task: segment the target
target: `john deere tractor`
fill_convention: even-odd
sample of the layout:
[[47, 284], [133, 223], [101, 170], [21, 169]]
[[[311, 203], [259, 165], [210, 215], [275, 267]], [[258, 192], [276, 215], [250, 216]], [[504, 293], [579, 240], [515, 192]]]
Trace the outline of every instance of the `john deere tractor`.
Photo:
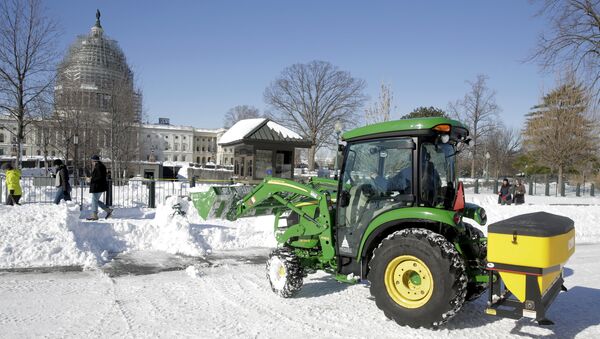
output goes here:
[[[255, 187], [242, 186], [212, 187], [206, 192], [192, 194], [192, 199], [203, 219], [224, 218], [232, 220], [242, 217], [266, 214], [275, 215], [275, 235], [279, 245], [270, 255], [266, 264], [266, 275], [273, 291], [281, 297], [292, 297], [299, 291], [307, 274], [319, 270], [330, 272], [340, 281], [348, 283], [367, 282], [377, 305], [387, 317], [402, 325], [431, 327], [443, 325], [460, 310], [464, 302], [477, 298], [491, 285], [487, 313], [517, 318], [528, 316], [545, 322], [545, 311], [562, 287], [562, 266], [573, 252], [575, 246], [570, 246], [574, 236], [572, 221], [537, 214], [512, 221], [507, 220], [496, 228], [496, 243], [488, 243], [481, 230], [465, 222], [466, 217], [483, 226], [486, 222], [486, 213], [481, 207], [465, 203], [462, 183], [458, 183], [455, 171], [457, 152], [470, 143], [469, 132], [461, 122], [444, 118], [419, 119], [391, 121], [358, 128], [345, 133], [339, 151], [344, 155], [339, 180], [314, 178], [305, 184], [279, 178], [268, 177]], [[488, 246], [494, 245], [495, 262], [487, 260]], [[553, 232], [545, 232], [547, 222], [558, 226]], [[501, 283], [504, 272], [511, 274], [509, 282]], [[549, 240], [557, 253], [551, 254]]]

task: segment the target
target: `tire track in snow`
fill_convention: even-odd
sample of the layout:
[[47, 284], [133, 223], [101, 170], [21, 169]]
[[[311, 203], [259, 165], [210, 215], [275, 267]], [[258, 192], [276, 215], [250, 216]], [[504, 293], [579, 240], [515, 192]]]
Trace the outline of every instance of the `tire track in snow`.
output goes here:
[[[230, 313], [245, 315], [240, 319], [250, 320], [258, 315], [262, 318], [259, 323], [263, 324], [256, 333], [240, 333], [244, 335], [266, 336], [262, 328], [268, 327], [284, 329], [281, 335], [290, 334], [286, 329], [301, 326], [303, 333], [307, 335], [313, 334], [328, 337], [338, 337], [340, 333], [332, 330], [330, 326], [320, 326], [322, 319], [312, 318], [313, 310], [306, 310], [298, 306], [302, 303], [293, 298], [288, 299], [280, 298], [271, 292], [262, 266], [256, 265], [234, 267], [236, 271], [241, 272], [241, 276], [228, 272], [232, 277], [230, 285], [215, 283], [214, 287], [219, 299], [227, 303], [234, 312]], [[276, 333], [269, 333], [269, 337]], [[267, 322], [266, 327], [263, 322]]]

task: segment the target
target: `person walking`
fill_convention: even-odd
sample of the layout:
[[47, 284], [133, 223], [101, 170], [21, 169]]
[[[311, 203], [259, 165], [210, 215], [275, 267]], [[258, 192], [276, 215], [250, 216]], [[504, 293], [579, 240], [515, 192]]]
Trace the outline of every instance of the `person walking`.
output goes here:
[[102, 193], [108, 191], [107, 172], [106, 167], [100, 160], [99, 155], [95, 155], [91, 157], [92, 165], [92, 170], [90, 182], [90, 187], [89, 191], [92, 195], [92, 215], [86, 219], [89, 220], [98, 220], [98, 206], [102, 208], [106, 213], [105, 219], [109, 218], [112, 215], [113, 209], [110, 208], [100, 200]]
[[19, 201], [22, 195], [22, 191], [20, 183], [21, 174], [20, 170], [13, 167], [11, 163], [8, 163], [3, 166], [6, 176], [7, 194], [8, 192], [7, 198], [6, 205], [20, 205]]
[[59, 204], [61, 200], [71, 201], [71, 187], [69, 181], [69, 175], [67, 167], [63, 163], [61, 159], [56, 159], [52, 162], [55, 167], [55, 187], [57, 187], [57, 191], [55, 195], [54, 202], [55, 204]]

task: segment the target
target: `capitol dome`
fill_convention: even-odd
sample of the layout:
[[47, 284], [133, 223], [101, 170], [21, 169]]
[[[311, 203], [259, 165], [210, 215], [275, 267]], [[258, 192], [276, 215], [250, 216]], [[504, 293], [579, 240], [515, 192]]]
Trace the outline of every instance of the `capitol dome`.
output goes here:
[[61, 107], [61, 98], [68, 94], [75, 94], [69, 96], [70, 105], [76, 101], [84, 110], [102, 112], [107, 110], [107, 106], [111, 96], [115, 91], [122, 92], [124, 88], [130, 90], [134, 96], [140, 97], [133, 89], [133, 73], [127, 64], [126, 57], [116, 41], [105, 35], [100, 22], [100, 11], [96, 12], [96, 22], [89, 34], [78, 36], [75, 42], [70, 47], [67, 54], [60, 64], [58, 70], [55, 91], [57, 106]]

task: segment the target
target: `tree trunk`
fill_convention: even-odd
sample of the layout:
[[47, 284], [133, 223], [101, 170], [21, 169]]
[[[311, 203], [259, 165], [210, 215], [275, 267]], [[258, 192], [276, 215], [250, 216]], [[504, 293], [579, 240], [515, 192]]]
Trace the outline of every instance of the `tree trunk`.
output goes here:
[[310, 171], [314, 171], [315, 167], [316, 145], [315, 147], [314, 143], [309, 149], [308, 155], [309, 169]]
[[558, 167], [558, 179], [557, 188], [557, 192], [561, 192], [562, 195], [563, 174], [563, 167], [564, 166], [560, 165]]

